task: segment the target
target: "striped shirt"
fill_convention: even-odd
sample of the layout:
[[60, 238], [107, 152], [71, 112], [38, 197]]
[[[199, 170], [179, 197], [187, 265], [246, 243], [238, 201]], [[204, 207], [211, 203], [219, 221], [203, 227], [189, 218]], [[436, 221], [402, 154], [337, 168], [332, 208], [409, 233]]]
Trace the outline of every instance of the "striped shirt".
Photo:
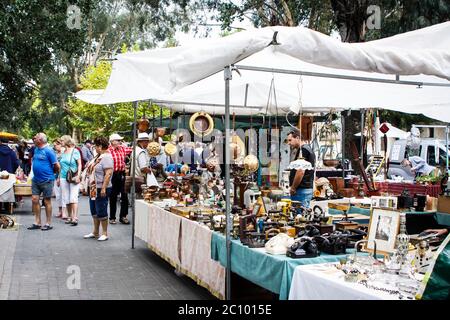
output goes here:
[[125, 157], [132, 152], [133, 148], [129, 147], [119, 146], [117, 148], [113, 148], [111, 145], [108, 150], [111, 154], [114, 162], [114, 172], [120, 172], [125, 171]]

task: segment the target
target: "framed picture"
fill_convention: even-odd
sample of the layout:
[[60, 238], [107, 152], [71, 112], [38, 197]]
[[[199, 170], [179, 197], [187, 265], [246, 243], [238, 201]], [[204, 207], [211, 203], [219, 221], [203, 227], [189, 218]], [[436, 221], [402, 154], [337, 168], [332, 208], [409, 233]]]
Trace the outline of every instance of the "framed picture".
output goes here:
[[380, 208], [393, 209], [397, 209], [397, 203], [398, 199], [397, 197], [379, 196], [372, 196], [371, 199], [373, 208]]
[[399, 231], [400, 217], [400, 213], [397, 211], [387, 209], [383, 209], [373, 208], [371, 215], [369, 224], [368, 241], [366, 248], [369, 251], [373, 252], [375, 248], [374, 245], [374, 239], [376, 243], [376, 249], [377, 253], [386, 254], [393, 253], [395, 249], [396, 239], [397, 235]]

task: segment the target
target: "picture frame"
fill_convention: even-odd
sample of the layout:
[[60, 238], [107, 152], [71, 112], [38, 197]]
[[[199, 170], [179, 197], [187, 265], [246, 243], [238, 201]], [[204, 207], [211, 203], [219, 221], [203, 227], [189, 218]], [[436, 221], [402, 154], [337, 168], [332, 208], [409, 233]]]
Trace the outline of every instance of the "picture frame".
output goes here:
[[400, 212], [388, 209], [372, 208], [369, 224], [369, 226], [366, 249], [367, 251], [371, 252], [375, 251], [374, 240], [376, 241], [376, 252], [385, 255], [395, 252], [396, 239], [399, 232], [400, 222]]
[[397, 209], [398, 198], [397, 197], [389, 196], [372, 196], [371, 199], [371, 203], [372, 208], [392, 209]]

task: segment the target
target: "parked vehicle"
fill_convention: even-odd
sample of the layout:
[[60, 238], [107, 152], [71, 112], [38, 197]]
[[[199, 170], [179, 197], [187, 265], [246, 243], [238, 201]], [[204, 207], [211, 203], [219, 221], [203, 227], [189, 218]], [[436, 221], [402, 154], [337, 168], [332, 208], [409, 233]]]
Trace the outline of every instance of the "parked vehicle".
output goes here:
[[399, 176], [404, 178], [404, 180], [414, 180], [415, 175], [411, 171], [409, 167], [404, 167], [400, 164], [404, 159], [414, 155], [420, 156], [423, 159], [430, 165], [440, 168], [443, 173], [445, 170], [446, 164], [446, 160], [449, 155], [448, 149], [446, 150], [445, 140], [441, 140], [429, 138], [422, 138], [418, 151], [413, 153], [407, 146], [407, 139], [401, 139], [394, 142], [389, 153], [389, 161], [388, 178], [392, 178], [394, 176]]

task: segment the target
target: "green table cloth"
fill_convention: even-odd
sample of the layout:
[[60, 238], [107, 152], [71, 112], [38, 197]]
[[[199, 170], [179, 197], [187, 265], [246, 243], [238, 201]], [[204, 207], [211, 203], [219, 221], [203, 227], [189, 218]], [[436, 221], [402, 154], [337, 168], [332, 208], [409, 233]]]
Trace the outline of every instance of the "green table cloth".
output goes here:
[[[238, 240], [232, 240], [231, 245], [231, 271], [252, 282], [266, 289], [279, 295], [279, 300], [287, 300], [288, 298], [292, 279], [295, 267], [300, 265], [333, 262], [338, 262], [354, 252], [354, 250], [347, 250], [348, 254], [338, 255], [331, 255], [323, 253], [318, 257], [312, 258], [293, 259], [283, 255], [272, 255], [265, 253], [264, 248], [258, 249], [252, 249], [245, 246]], [[214, 232], [211, 241], [211, 259], [219, 261], [222, 266], [226, 267], [226, 243], [225, 238], [221, 233]]]

